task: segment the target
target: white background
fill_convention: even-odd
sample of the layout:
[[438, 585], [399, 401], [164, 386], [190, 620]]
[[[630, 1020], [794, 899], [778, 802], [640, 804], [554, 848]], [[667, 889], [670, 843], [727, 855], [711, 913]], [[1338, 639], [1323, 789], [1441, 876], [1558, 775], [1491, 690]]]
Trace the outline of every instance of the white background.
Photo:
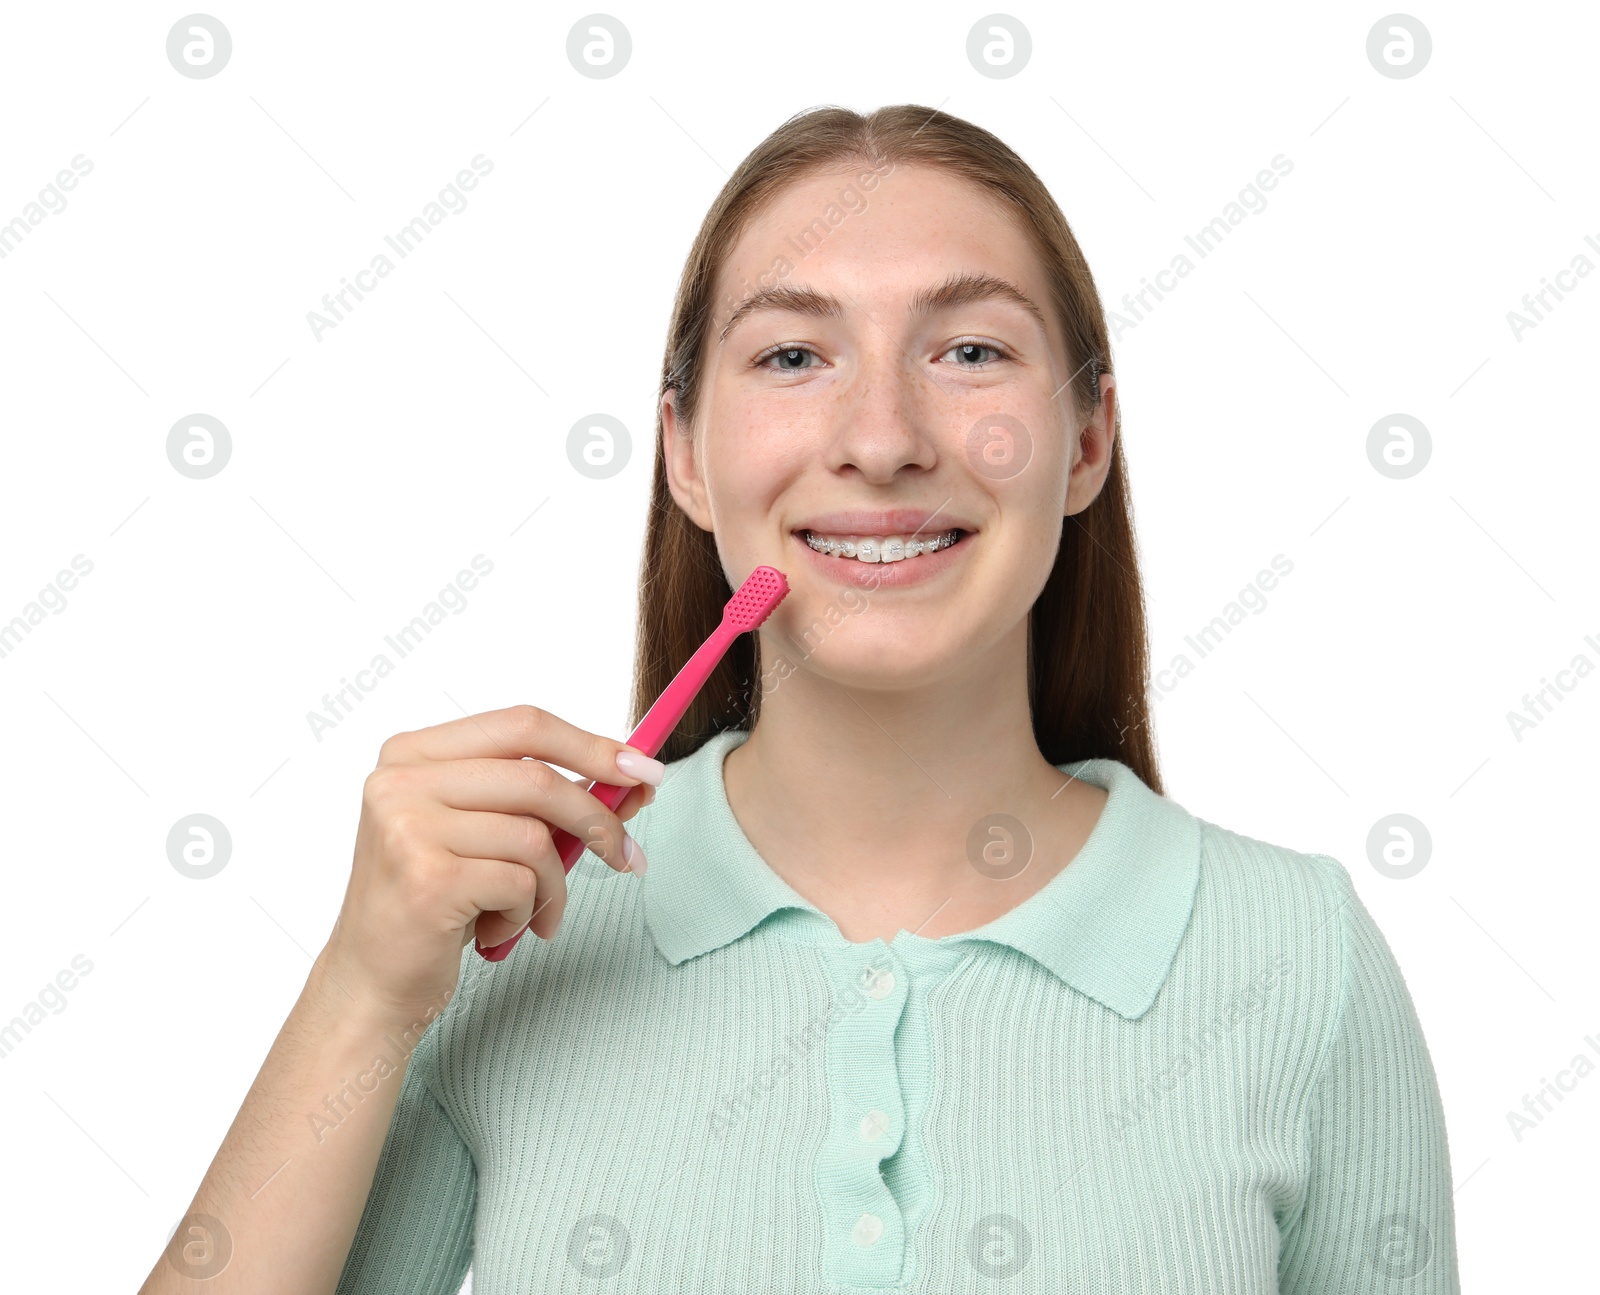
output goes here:
[[[1580, 654], [1599, 667], [1593, 382], [1600, 274], [1589, 276], [1519, 340], [1506, 315], [1600, 237], [1593, 5], [1430, 6], [1431, 60], [1414, 78], [1382, 77], [1365, 54], [1381, 6], [1020, 6], [1034, 52], [1016, 77], [980, 76], [965, 54], [981, 6], [856, 4], [845, 9], [622, 6], [634, 53], [621, 75], [590, 80], [567, 62], [567, 31], [587, 11], [506, 5], [219, 7], [234, 53], [215, 78], [179, 76], [164, 49], [181, 8], [8, 6], [0, 49], [0, 222], [18, 215], [80, 153], [94, 168], [0, 263], [0, 623], [18, 614], [80, 552], [94, 569], [0, 664], [6, 848], [0, 1023], [23, 1011], [81, 953], [94, 968], [0, 1063], [7, 1128], [5, 1289], [133, 1289], [186, 1207], [330, 929], [347, 879], [361, 783], [389, 733], [529, 700], [584, 726], [624, 736], [637, 572], [665, 327], [682, 262], [707, 207], [740, 157], [793, 112], [815, 104], [937, 106], [994, 130], [1039, 172], [1061, 204], [1113, 309], [1282, 153], [1294, 169], [1213, 255], [1113, 347], [1158, 668], [1280, 553], [1294, 564], [1266, 602], [1155, 705], [1167, 791], [1203, 819], [1346, 863], [1406, 974], [1438, 1071], [1448, 1120], [1463, 1275], [1474, 1289], [1567, 1289], [1592, 1267], [1577, 1243], [1592, 1227], [1600, 1076], [1585, 1076], [1520, 1140], [1507, 1115], [1582, 1054], [1600, 1064], [1595, 952], [1595, 671], [1519, 741], [1506, 716]], [[468, 602], [319, 742], [305, 719], [479, 552], [495, 564]], [[494, 169], [414, 254], [320, 341], [305, 317], [479, 153]], [[596, 411], [623, 420], [635, 455], [615, 478], [586, 480], [566, 460], [568, 429]], [[222, 873], [196, 882], [168, 864], [167, 831], [192, 812], [225, 822], [233, 851]], [[227, 425], [233, 457], [216, 477], [189, 480], [167, 462], [168, 430], [197, 411]], [[1368, 431], [1397, 411], [1422, 420], [1433, 443], [1425, 469], [1396, 481], [1368, 462]], [[1433, 851], [1418, 875], [1396, 881], [1369, 862], [1368, 831], [1392, 812], [1424, 822]]]

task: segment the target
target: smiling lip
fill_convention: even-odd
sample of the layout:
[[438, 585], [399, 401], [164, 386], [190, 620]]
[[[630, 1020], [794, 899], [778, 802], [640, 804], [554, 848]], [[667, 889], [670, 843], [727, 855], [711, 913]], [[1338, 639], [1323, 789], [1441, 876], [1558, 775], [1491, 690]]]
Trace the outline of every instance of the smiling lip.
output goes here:
[[798, 535], [805, 531], [821, 535], [841, 536], [852, 535], [883, 536], [893, 535], [931, 537], [954, 527], [970, 533], [978, 530], [974, 522], [938, 507], [933, 509], [904, 508], [885, 510], [862, 510], [840, 511], [816, 515], [795, 526], [792, 532]]

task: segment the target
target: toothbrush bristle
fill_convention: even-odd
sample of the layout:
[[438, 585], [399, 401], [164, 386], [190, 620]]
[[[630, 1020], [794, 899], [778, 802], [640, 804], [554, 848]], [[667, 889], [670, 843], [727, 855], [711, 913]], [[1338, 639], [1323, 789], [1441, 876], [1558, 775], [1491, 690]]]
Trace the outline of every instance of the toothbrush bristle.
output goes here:
[[764, 565], [757, 567], [743, 583], [727, 604], [723, 620], [740, 633], [758, 628], [788, 593], [789, 587], [785, 575], [773, 567]]

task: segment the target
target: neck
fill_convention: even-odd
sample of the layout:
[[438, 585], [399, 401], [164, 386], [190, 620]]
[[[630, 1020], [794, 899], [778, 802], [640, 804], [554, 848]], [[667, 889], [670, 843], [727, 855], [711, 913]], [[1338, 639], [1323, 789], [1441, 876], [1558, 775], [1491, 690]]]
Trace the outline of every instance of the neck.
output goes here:
[[[723, 763], [729, 805], [758, 852], [788, 884], [836, 918], [849, 939], [845, 913], [857, 932], [880, 931], [885, 939], [954, 904], [936, 926], [961, 931], [963, 912], [979, 923], [987, 909], [1004, 912], [1019, 896], [1037, 889], [1076, 853], [1103, 801], [1103, 792], [1068, 779], [1045, 760], [1033, 737], [1026, 678], [1027, 620], [953, 675], [926, 686], [874, 691], [844, 687], [813, 670], [795, 669], [764, 694], [753, 732]], [[982, 869], [982, 846], [999, 838], [973, 835], [981, 819], [1007, 813], [1022, 822], [1032, 843], [1032, 860], [1019, 875], [995, 877], [1005, 867]]]

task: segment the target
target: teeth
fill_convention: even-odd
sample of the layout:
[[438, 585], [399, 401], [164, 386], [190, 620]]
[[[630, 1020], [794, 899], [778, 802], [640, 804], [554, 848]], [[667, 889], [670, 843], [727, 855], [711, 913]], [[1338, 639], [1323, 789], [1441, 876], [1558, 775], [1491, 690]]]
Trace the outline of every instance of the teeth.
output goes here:
[[881, 536], [828, 536], [806, 531], [802, 534], [809, 547], [820, 553], [867, 562], [893, 562], [933, 552], [956, 543], [963, 533], [958, 529], [952, 529], [928, 538], [895, 535]]

